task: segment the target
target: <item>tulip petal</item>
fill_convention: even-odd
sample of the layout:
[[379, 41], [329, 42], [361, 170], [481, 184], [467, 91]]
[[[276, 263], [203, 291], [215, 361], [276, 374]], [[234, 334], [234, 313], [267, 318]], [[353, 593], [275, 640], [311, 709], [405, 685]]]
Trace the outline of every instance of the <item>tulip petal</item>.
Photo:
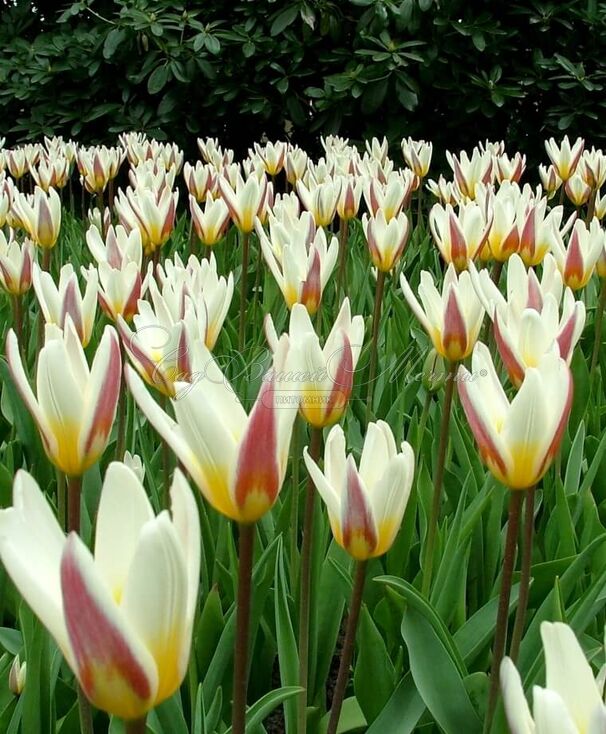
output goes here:
[[528, 704], [525, 697], [520, 676], [510, 657], [504, 657], [500, 667], [500, 682], [503, 698], [504, 707], [509, 728], [512, 734], [534, 734], [535, 728]]
[[[158, 686], [158, 676], [154, 660], [139, 638], [139, 632], [129, 625], [125, 616], [120, 613], [99, 576], [90, 553], [76, 534], [72, 533], [67, 539], [61, 562], [61, 581], [64, 614], [74, 661], [74, 666], [79, 682], [90, 701], [98, 708], [125, 719], [140, 718], [153, 706]], [[146, 574], [153, 572], [153, 567], [147, 567]]]
[[183, 550], [187, 568], [188, 600], [187, 612], [192, 622], [197, 604], [200, 572], [201, 554], [200, 540], [201, 536], [199, 513], [194, 496], [184, 475], [180, 470], [176, 468], [170, 490], [172, 520]]
[[575, 725], [563, 701], [559, 695], [551, 690], [545, 689], [535, 686], [533, 689], [533, 711], [536, 730], [536, 734], [575, 734], [579, 734], [579, 730]]
[[187, 623], [188, 615], [188, 586], [185, 556], [175, 529], [170, 520], [168, 512], [164, 511], [143, 527], [124, 590], [122, 609], [126, 618], [155, 661], [158, 678], [158, 686], [154, 701], [154, 706], [172, 695], [182, 682], [187, 666], [191, 628]]
[[135, 553], [142, 527], [155, 516], [142, 484], [133, 471], [122, 462], [112, 462], [106, 471], [98, 509], [95, 540], [95, 563], [108, 586], [116, 603], [120, 603], [132, 559]]

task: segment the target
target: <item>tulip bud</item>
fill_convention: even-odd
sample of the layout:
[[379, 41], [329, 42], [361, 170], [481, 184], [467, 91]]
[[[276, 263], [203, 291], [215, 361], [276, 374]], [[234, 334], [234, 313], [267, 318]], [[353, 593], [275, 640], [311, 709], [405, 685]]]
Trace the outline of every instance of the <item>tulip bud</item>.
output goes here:
[[9, 672], [8, 682], [10, 691], [16, 696], [20, 696], [23, 691], [26, 680], [26, 662], [21, 663], [19, 655], [17, 655], [14, 660]]
[[447, 371], [444, 359], [433, 347], [427, 355], [424, 364], [422, 374], [422, 382], [423, 386], [429, 393], [433, 394], [439, 391], [446, 381]]

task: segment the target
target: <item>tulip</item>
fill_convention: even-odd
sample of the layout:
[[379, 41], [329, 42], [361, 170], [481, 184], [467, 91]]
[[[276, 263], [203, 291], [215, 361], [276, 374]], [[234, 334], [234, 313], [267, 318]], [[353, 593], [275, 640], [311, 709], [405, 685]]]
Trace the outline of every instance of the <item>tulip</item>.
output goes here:
[[433, 147], [432, 143], [423, 140], [415, 141], [410, 137], [401, 141], [402, 153], [407, 164], [416, 176], [423, 178], [427, 175], [431, 162]]
[[381, 209], [387, 221], [398, 216], [402, 209], [407, 207], [412, 193], [414, 175], [409, 170], [401, 174], [393, 174], [389, 176], [385, 184], [381, 184], [376, 178], [368, 178], [364, 192], [365, 201], [371, 215], [375, 216]]
[[264, 257], [284, 297], [289, 310], [297, 303], [304, 305], [310, 315], [315, 314], [319, 307], [324, 290], [337, 262], [338, 250], [337, 237], [332, 237], [328, 246], [326, 234], [323, 229], [315, 230], [313, 219], [309, 212], [305, 212], [289, 228], [274, 218], [270, 218], [270, 238], [265, 232], [258, 222], [257, 232]]
[[458, 390], [466, 415], [479, 447], [481, 456], [494, 476], [509, 488], [515, 490], [532, 488], [544, 475], [557, 453], [567, 423], [572, 401], [572, 378], [566, 362], [553, 352], [542, 356], [537, 366], [526, 368], [524, 380], [517, 394], [510, 403], [498, 379], [488, 348], [479, 342], [473, 352], [471, 373], [463, 366], [458, 367]]
[[32, 282], [32, 272], [35, 252], [31, 242], [27, 241], [20, 245], [13, 237], [12, 231], [10, 232], [8, 242], [3, 232], [0, 231], [0, 287], [12, 296], [21, 296], [30, 289]]
[[[353, 374], [360, 355], [364, 334], [364, 324], [362, 316], [351, 317], [349, 300], [345, 298], [323, 349], [315, 332], [308, 312], [302, 304], [296, 304], [291, 308], [289, 327], [290, 342], [300, 350], [305, 369], [302, 373], [300, 389], [301, 397], [300, 413], [313, 428], [322, 428], [333, 424], [341, 418], [347, 405], [353, 385]], [[267, 314], [265, 322], [266, 336], [271, 349], [275, 352], [280, 345], [271, 316]]]
[[89, 283], [94, 282], [98, 289], [98, 300], [103, 311], [112, 321], [116, 321], [119, 315], [123, 317], [126, 322], [131, 322], [138, 309], [138, 301], [145, 293], [146, 289], [142, 283], [140, 270], [134, 262], [129, 262], [119, 268], [112, 268], [107, 262], [101, 262], [96, 269], [90, 265], [88, 270], [82, 269], [82, 273]]
[[[173, 405], [176, 420], [171, 419], [153, 400], [133, 370], [127, 366], [127, 382], [137, 403], [152, 425], [171, 447], [207, 500], [218, 512], [239, 523], [252, 524], [272, 508], [281, 488], [286, 470], [291, 432], [298, 405], [297, 391], [287, 380], [297, 361], [286, 336], [276, 346], [272, 370], [264, 379], [251, 412], [247, 414], [209, 351], [201, 344], [198, 365], [200, 371], [197, 380], [190, 384], [177, 383]], [[282, 389], [287, 400], [280, 401]], [[264, 441], [260, 444], [258, 439], [261, 434]]]
[[458, 214], [455, 214], [453, 207], [449, 204], [443, 207], [439, 204], [435, 204], [430, 211], [429, 220], [430, 230], [444, 260], [448, 264], [452, 263], [458, 271], [466, 270], [469, 261], [474, 259], [487, 241], [492, 223], [492, 216], [486, 217], [479, 205], [474, 202], [460, 205]]
[[204, 202], [208, 195], [216, 196], [218, 177], [216, 169], [211, 164], [204, 164], [199, 161], [192, 167], [187, 161], [184, 165], [183, 174], [190, 195], [193, 196], [198, 203]]
[[112, 222], [112, 213], [108, 206], [101, 209], [95, 207], [87, 211], [87, 218], [90, 226], [96, 228], [102, 237], [106, 237]]
[[8, 684], [10, 690], [15, 696], [19, 696], [23, 691], [26, 683], [27, 667], [26, 662], [21, 663], [19, 655], [16, 655], [9, 671]]
[[598, 191], [606, 181], [606, 157], [602, 151], [592, 148], [591, 151], [584, 150], [578, 167], [578, 171], [587, 185], [594, 191]]
[[362, 179], [351, 175], [341, 177], [341, 184], [339, 194], [337, 201], [336, 210], [340, 220], [350, 220], [356, 217], [358, 213], [363, 187]]
[[463, 199], [462, 195], [458, 188], [456, 182], [447, 181], [441, 174], [437, 182], [431, 179], [428, 181], [427, 186], [428, 190], [444, 205], [450, 204], [452, 206], [458, 205]]
[[547, 252], [553, 249], [557, 241], [566, 234], [572, 225], [576, 216], [574, 213], [562, 228], [563, 206], [558, 206], [553, 208], [546, 214], [547, 203], [545, 199], [537, 200], [529, 202], [524, 211], [520, 213], [521, 218], [518, 225], [520, 240], [518, 252], [524, 263], [528, 267], [533, 267], [541, 263]]
[[365, 560], [383, 555], [392, 545], [398, 531], [410, 493], [414, 470], [414, 455], [410, 444], [403, 442], [399, 453], [392, 431], [383, 420], [368, 425], [359, 468], [351, 454], [346, 457], [345, 446], [345, 434], [340, 426], [334, 426], [328, 436], [325, 449], [324, 473], [310, 456], [306, 447], [304, 454], [305, 463], [319, 493], [326, 505], [333, 534], [336, 541], [356, 560]]
[[225, 166], [232, 164], [234, 157], [234, 151], [228, 149], [224, 150], [218, 143], [218, 139], [208, 138], [204, 140], [198, 137], [197, 141], [198, 147], [204, 161], [210, 164], [218, 171]]
[[229, 223], [230, 216], [229, 209], [222, 198], [213, 199], [212, 195], [209, 193], [205, 200], [204, 211], [199, 205], [193, 195], [190, 195], [189, 200], [192, 222], [198, 239], [206, 246], [213, 246], [219, 242], [224, 236]]
[[488, 150], [481, 152], [477, 149], [473, 149], [471, 159], [464, 150], [458, 157], [452, 154], [448, 150], [446, 153], [447, 160], [453, 171], [455, 180], [462, 195], [472, 200], [476, 197], [476, 186], [479, 184], [487, 184], [492, 183], [494, 168], [492, 151]]
[[87, 191], [92, 194], [101, 194], [105, 189], [110, 181], [118, 175], [120, 167], [125, 157], [125, 151], [121, 148], [109, 148], [105, 146], [86, 148], [79, 148], [77, 156], [77, 162], [82, 182]]
[[519, 246], [518, 213], [521, 196], [519, 188], [513, 186], [506, 180], [495, 194], [489, 194], [486, 201], [486, 206], [492, 213], [492, 223], [487, 240], [487, 244], [492, 259], [500, 263], [506, 262], [512, 254], [516, 252]]
[[23, 597], [54, 638], [88, 699], [98, 708], [128, 721], [140, 719], [179, 689], [187, 670], [198, 591], [200, 562], [200, 529], [196, 503], [184, 476], [177, 469], [171, 486], [172, 516], [164, 510], [156, 518], [140, 480], [126, 465], [116, 462], [109, 465], [101, 492], [96, 525], [94, 557], [75, 533], [64, 536], [45, 497], [33, 477], [20, 469], [15, 478], [13, 507], [0, 511], [0, 553], [4, 566]]
[[91, 226], [86, 233], [86, 242], [93, 257], [99, 265], [104, 262], [113, 269], [119, 269], [124, 267], [129, 263], [134, 263], [140, 270], [142, 262], [142, 243], [140, 230], [136, 229], [129, 232], [121, 225], [114, 226], [110, 224], [105, 235], [95, 226]]
[[16, 192], [13, 206], [15, 213], [28, 235], [37, 245], [46, 250], [53, 248], [57, 241], [61, 224], [61, 202], [59, 196], [55, 190], [51, 188], [46, 194], [41, 188], [36, 186], [33, 197]]
[[571, 148], [568, 136], [565, 136], [559, 147], [555, 140], [556, 139], [552, 138], [545, 142], [545, 148], [548, 156], [556, 172], [562, 181], [565, 182], [574, 174], [584, 149], [584, 141], [581, 137], [577, 139]]
[[405, 297], [413, 312], [430, 337], [437, 352], [447, 360], [454, 363], [464, 359], [471, 354], [479, 334], [484, 314], [484, 308], [474, 289], [469, 273], [465, 271], [457, 275], [452, 263], [447, 269], [441, 293], [437, 290], [432, 277], [428, 271], [422, 271], [419, 289], [420, 304], [403, 273], [400, 282]]
[[66, 186], [71, 172], [69, 161], [64, 157], [47, 158], [41, 159], [37, 167], [31, 167], [30, 172], [34, 181], [43, 191], [47, 192], [52, 188], [62, 188]]
[[520, 676], [511, 658], [503, 658], [500, 669], [500, 679], [505, 711], [510, 730], [516, 734], [598, 734], [606, 729], [606, 707], [603, 700], [603, 682], [596, 678], [573, 631], [567, 624], [542, 622], [540, 629], [545, 657], [546, 683], [544, 688], [537, 685], [533, 686], [533, 704], [532, 715], [526, 700]]
[[120, 222], [128, 232], [138, 229], [141, 235], [144, 252], [147, 256], [152, 254], [168, 240], [174, 226], [178, 197], [178, 193], [165, 186], [157, 195], [153, 190], [143, 189], [134, 190], [130, 186], [125, 194], [119, 190], [115, 205]]
[[379, 210], [377, 214], [370, 219], [365, 213], [362, 218], [362, 225], [374, 266], [380, 271], [389, 272], [394, 268], [402, 255], [410, 235], [410, 224], [405, 214], [401, 213], [397, 216], [387, 221], [383, 211]]
[[587, 203], [592, 192], [591, 188], [584, 180], [580, 174], [575, 173], [564, 183], [565, 192], [572, 204], [576, 207], [580, 207]]
[[365, 140], [365, 145], [368, 155], [383, 165], [387, 159], [389, 146], [387, 138], [384, 136], [382, 141], [375, 137], [372, 138], [371, 141]]
[[17, 180], [22, 178], [28, 170], [28, 162], [25, 148], [18, 148], [6, 151], [6, 163], [12, 177]]
[[503, 183], [505, 181], [518, 182], [521, 178], [526, 167], [526, 156], [518, 152], [511, 158], [504, 153], [495, 157], [496, 169], [496, 177], [499, 183]]
[[550, 200], [562, 184], [562, 180], [557, 173], [553, 165], [547, 166], [539, 165], [539, 173], [542, 186], [548, 196]]
[[172, 168], [166, 169], [162, 161], [152, 159], [148, 159], [140, 162], [129, 170], [129, 181], [131, 186], [134, 190], [141, 189], [148, 189], [153, 191], [158, 198], [166, 188], [173, 190], [176, 174], [176, 169]]
[[296, 189], [303, 205], [313, 215], [316, 226], [321, 227], [326, 227], [333, 221], [336, 211], [337, 203], [341, 194], [342, 182], [340, 179], [329, 179], [321, 183], [316, 183], [310, 180], [307, 185], [301, 180], [297, 181], [296, 185]]
[[594, 218], [588, 226], [580, 220], [576, 220], [566, 248], [563, 243], [561, 238], [554, 238], [552, 245], [552, 251], [565, 284], [574, 290], [579, 290], [587, 284], [604, 249], [606, 240], [606, 234], [601, 228], [598, 220]]
[[84, 296], [81, 295], [77, 277], [72, 266], [69, 262], [61, 268], [58, 287], [54, 282], [50, 273], [42, 270], [34, 263], [33, 270], [33, 286], [46, 323], [65, 328], [66, 319], [69, 317], [83, 346], [87, 346], [92, 335], [96, 311], [97, 297], [97, 276], [95, 271], [88, 277]]
[[219, 177], [218, 184], [220, 193], [228, 208], [232, 219], [237, 228], [244, 234], [249, 234], [254, 230], [255, 219], [261, 212], [266, 204], [266, 200], [268, 184], [264, 173], [261, 178], [251, 174], [245, 181], [239, 173], [234, 186], [223, 176]]
[[303, 177], [307, 168], [308, 156], [306, 152], [297, 146], [289, 146], [285, 159], [285, 168], [287, 180], [290, 185], [294, 187], [297, 181]]
[[47, 325], [45, 342], [38, 356], [36, 397], [28, 381], [19, 353], [17, 339], [14, 332], [10, 330], [7, 337], [6, 349], [8, 364], [16, 386], [38, 428], [46, 454], [55, 466], [69, 476], [80, 476], [99, 459], [107, 445], [115, 415], [121, 380], [121, 362], [119, 342], [115, 330], [106, 326], [90, 369], [76, 331], [70, 317], [65, 320], [63, 333], [56, 325]]
[[281, 171], [285, 163], [285, 158], [288, 146], [286, 142], [267, 142], [263, 147], [257, 143], [254, 144], [254, 150], [260, 159], [267, 174], [274, 178]]

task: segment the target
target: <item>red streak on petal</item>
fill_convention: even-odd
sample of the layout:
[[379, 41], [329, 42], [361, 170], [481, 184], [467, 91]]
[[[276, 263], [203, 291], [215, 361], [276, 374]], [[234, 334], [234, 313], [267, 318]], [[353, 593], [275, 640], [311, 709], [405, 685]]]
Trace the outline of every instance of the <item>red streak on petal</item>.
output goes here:
[[110, 340], [110, 354], [106, 374], [96, 397], [97, 403], [89, 433], [84, 443], [84, 452], [88, 452], [97, 438], [101, 438], [104, 443], [112, 429], [121, 383], [121, 376], [122, 362], [119, 343], [116, 337], [112, 336]]
[[321, 262], [318, 250], [314, 248], [314, 253], [313, 258], [306, 280], [304, 281], [301, 293], [301, 301], [306, 307], [309, 313], [312, 314], [316, 312], [319, 306], [322, 294], [321, 289]]
[[584, 276], [584, 261], [579, 242], [578, 230], [575, 228], [571, 236], [567, 253], [564, 271], [564, 279], [567, 284], [579, 284], [583, 282]]
[[506, 340], [504, 339], [499, 320], [498, 313], [495, 311], [494, 326], [494, 332], [496, 344], [500, 355], [511, 379], [515, 386], [519, 387], [524, 379], [525, 373], [523, 366], [519, 363]]
[[238, 507], [245, 507], [248, 496], [253, 492], [267, 494], [268, 508], [274, 503], [280, 488], [280, 475], [277, 456], [277, 431], [275, 411], [274, 385], [268, 381], [264, 381], [249, 418], [246, 433], [241, 443], [236, 471], [235, 488], [235, 499]]
[[81, 300], [75, 276], [69, 279], [63, 298], [60, 320], [61, 327], [65, 328], [66, 315], [70, 316], [80, 340], [84, 341], [84, 326], [82, 314]]
[[459, 381], [457, 384], [459, 396], [470, 427], [478, 445], [483, 460], [487, 463], [491, 462], [497, 466], [502, 474], [506, 475], [506, 465], [504, 461], [491, 438], [488, 430], [477, 413], [469, 397], [465, 381]]
[[343, 337], [344, 342], [338, 365], [333, 378], [333, 387], [327, 402], [325, 410], [326, 424], [327, 425], [339, 419], [345, 407], [351, 393], [353, 385], [353, 356], [349, 337], [344, 332]]
[[463, 231], [461, 229], [456, 217], [451, 211], [448, 218], [449, 233], [450, 239], [451, 259], [458, 271], [466, 267], [468, 257], [466, 241]]
[[377, 546], [378, 540], [373, 521], [372, 514], [361, 486], [358, 474], [354, 466], [348, 461], [347, 472], [347, 491], [342, 521], [343, 525], [343, 542], [346, 549], [353, 550], [353, 542], [356, 537], [363, 538], [367, 545], [369, 556]]
[[539, 312], [542, 310], [543, 304], [543, 298], [540, 285], [533, 270], [529, 273], [528, 284], [528, 295], [526, 307], [533, 309]]
[[464, 319], [460, 311], [454, 288], [450, 287], [448, 298], [444, 316], [444, 328], [442, 336], [442, 342], [446, 352], [450, 351], [455, 344], [458, 346], [455, 349], [456, 355], [455, 359], [459, 359], [467, 353], [468, 342], [467, 337], [467, 332]]
[[557, 341], [561, 358], [567, 361], [570, 357], [573, 348], [572, 341], [573, 336], [577, 320], [577, 314], [575, 309], [557, 336]]
[[568, 370], [568, 388], [566, 401], [557, 427], [552, 441], [546, 453], [541, 469], [541, 476], [548, 467], [558, 451], [567, 425], [571, 410], [573, 397], [573, 383], [572, 376], [568, 367], [565, 368]]
[[149, 699], [152, 693], [150, 683], [143, 669], [129, 647], [129, 643], [106, 616], [91, 592], [73, 554], [73, 539], [69, 538], [61, 563], [61, 583], [66, 626], [79, 673], [78, 678], [88, 698], [95, 699], [95, 669], [101, 667], [115, 670], [142, 701]]

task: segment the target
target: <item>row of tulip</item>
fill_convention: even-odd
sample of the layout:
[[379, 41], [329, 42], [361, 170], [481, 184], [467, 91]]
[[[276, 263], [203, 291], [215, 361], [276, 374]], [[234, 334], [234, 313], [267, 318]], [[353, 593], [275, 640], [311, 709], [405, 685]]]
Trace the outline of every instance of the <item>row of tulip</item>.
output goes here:
[[[325, 504], [334, 539], [356, 562], [351, 605], [327, 732], [336, 733], [348, 682], [368, 562], [385, 554], [395, 542], [413, 490], [415, 463], [432, 464], [376, 415], [377, 370], [389, 275], [397, 272], [404, 297], [445, 366], [444, 395], [430, 511], [425, 530], [419, 585], [425, 599], [435, 590], [436, 551], [455, 385], [484, 464], [511, 493], [485, 728], [489, 732], [496, 708], [500, 670], [511, 732], [542, 731], [569, 701], [536, 696], [534, 717], [520, 713], [520, 686], [513, 668], [525, 628], [531, 570], [532, 534], [526, 536], [522, 555], [521, 584], [509, 658], [503, 662], [522, 499], [532, 531], [537, 487], [558, 455], [574, 399], [571, 361], [585, 325], [587, 287], [596, 271], [602, 283], [591, 368], [592, 387], [599, 361], [606, 272], [606, 235], [600, 224], [606, 157], [599, 151], [583, 152], [583, 141], [545, 144], [552, 168], [541, 174], [545, 191], [517, 183], [526, 168], [523, 156], [507, 157], [501, 144], [486, 144], [468, 155], [447, 156], [455, 178], [426, 185], [441, 200], [428, 211], [429, 230], [446, 267], [443, 274], [422, 269], [417, 287], [402, 257], [411, 250], [411, 198], [416, 191], [418, 232], [424, 234], [423, 185], [431, 159], [431, 144], [402, 141], [407, 170], [396, 170], [384, 141], [368, 141], [364, 156], [340, 138], [324, 140], [326, 158], [314, 164], [304, 152], [283, 144], [258, 145], [240, 165], [214, 141], [198, 141], [205, 162], [182, 167], [190, 198], [191, 232], [168, 259], [161, 255], [176, 239], [178, 193], [173, 187], [183, 159], [177, 148], [130, 134], [114, 149], [84, 149], [57, 139], [1, 155], [16, 183], [5, 177], [1, 196], [7, 232], [0, 237], [0, 285], [12, 298], [14, 328], [7, 331], [6, 354], [12, 379], [38, 430], [48, 459], [67, 479], [67, 518], [56, 517], [32, 475], [21, 469], [15, 476], [13, 507], [0, 513], [0, 556], [19, 591], [53, 636], [79, 682], [81, 730], [91, 732], [92, 715], [87, 703], [126, 720], [129, 732], [144, 731], [146, 714], [177, 692], [186, 674], [199, 593], [201, 528], [186, 474], [213, 508], [239, 526], [239, 571], [231, 732], [240, 734], [245, 728], [255, 527], [276, 505], [288, 471], [303, 456], [308, 472], [299, 573], [298, 698], [295, 732], [307, 731], [312, 567], [316, 489]], [[252, 292], [248, 284], [250, 245], [255, 244], [291, 313], [286, 330], [267, 312], [263, 330], [273, 358], [248, 412], [213, 354], [229, 314], [235, 281], [239, 281], [238, 351], [247, 346], [249, 308], [258, 301], [259, 278]], [[84, 289], [72, 264], [52, 262], [65, 211], [55, 187], [67, 184], [69, 165], [49, 163], [71, 156], [78, 164], [83, 186], [99, 200], [128, 157], [130, 185], [90, 214], [85, 239], [93, 263], [81, 268]], [[355, 248], [355, 228], [362, 232], [374, 272], [374, 300], [367, 380], [365, 436], [359, 463], [346, 450], [352, 439], [339, 424], [346, 415], [365, 338], [364, 314], [352, 315], [348, 274], [361, 255]], [[137, 460], [125, 454], [128, 401], [122, 382], [123, 367], [128, 394], [180, 463], [157, 517], [145, 494]], [[107, 467], [96, 517], [94, 556], [82, 540], [82, 475], [103, 459], [114, 434], [116, 460]], [[240, 269], [219, 276], [218, 258], [231, 220], [240, 234], [242, 262]], [[566, 715], [602, 729], [606, 716], [589, 698]], [[32, 311], [26, 295], [32, 284], [38, 305], [38, 342], [33, 356], [27, 353]], [[309, 447], [302, 452], [291, 441], [297, 415], [310, 427]], [[545, 628], [546, 652], [558, 634], [580, 668], [573, 643], [558, 626]], [[191, 253], [194, 233], [203, 246], [218, 248], [201, 259]], [[97, 345], [97, 301], [109, 321]], [[292, 192], [273, 195], [283, 168]], [[332, 314], [325, 300], [337, 265], [337, 272]], [[37, 187], [28, 195], [20, 181], [27, 171]], [[52, 167], [55, 182], [43, 188], [41, 180]], [[291, 530], [296, 547], [299, 529], [296, 509]], [[565, 221], [564, 192], [575, 208]], [[511, 385], [503, 388], [497, 357]], [[561, 204], [548, 202], [561, 185]], [[357, 225], [362, 197], [368, 210]], [[482, 333], [485, 314], [494, 327]], [[329, 230], [338, 214], [338, 237]], [[548, 675], [547, 688], [562, 693]]]

